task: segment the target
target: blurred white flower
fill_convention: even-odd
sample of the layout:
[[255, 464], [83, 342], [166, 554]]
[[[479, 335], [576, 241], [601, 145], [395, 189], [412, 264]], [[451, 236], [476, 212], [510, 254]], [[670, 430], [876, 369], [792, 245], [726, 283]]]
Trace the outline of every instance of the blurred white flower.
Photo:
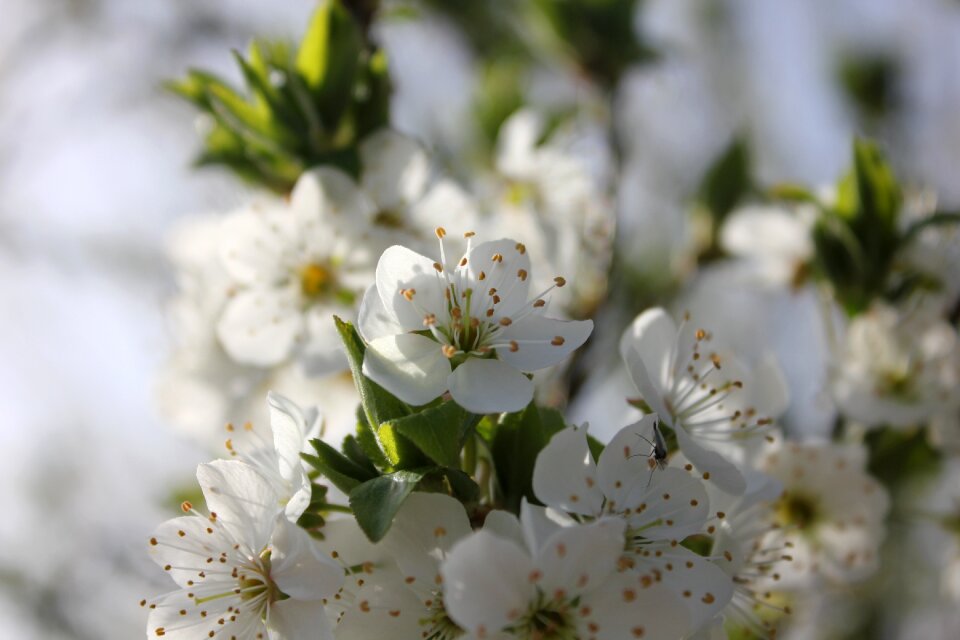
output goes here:
[[725, 220], [721, 230], [720, 243], [726, 251], [744, 260], [757, 281], [775, 286], [783, 286], [801, 284], [806, 274], [806, 265], [813, 255], [813, 245], [811, 234], [812, 216], [813, 212], [803, 208], [792, 211], [777, 207], [761, 206], [746, 206], [731, 212]]
[[357, 300], [373, 278], [373, 258], [371, 252], [356, 240], [358, 230], [371, 221], [375, 212], [371, 203], [358, 195], [351, 178], [336, 169], [315, 169], [301, 176], [291, 196], [289, 206], [242, 210], [224, 220], [220, 252], [223, 264], [233, 283], [217, 325], [217, 335], [226, 352], [237, 362], [262, 367], [274, 366], [292, 359], [300, 360], [311, 374], [331, 373], [345, 367], [333, 316], [353, 317]]
[[620, 351], [631, 377], [643, 400], [675, 433], [679, 448], [704, 477], [728, 493], [741, 494], [745, 489], [743, 474], [729, 458], [736, 453], [731, 448], [748, 439], [763, 435], [788, 404], [787, 389], [775, 361], [768, 359], [749, 370], [721, 349], [710, 344], [714, 336], [704, 329], [694, 329], [688, 317], [679, 328], [662, 308], [653, 308], [640, 314], [621, 338]]
[[763, 539], [766, 547], [790, 544], [790, 564], [779, 571], [783, 587], [809, 587], [821, 579], [842, 584], [864, 579], [879, 567], [879, 548], [885, 537], [885, 523], [890, 501], [886, 490], [866, 472], [867, 452], [863, 445], [834, 443], [828, 444], [808, 444], [786, 443], [762, 457], [759, 468], [783, 484], [784, 491], [772, 508], [772, 519], [778, 526]]
[[290, 640], [307, 637], [333, 638], [322, 600], [335, 594], [343, 581], [343, 569], [322, 554], [308, 534], [284, 517], [270, 483], [253, 468], [242, 461], [217, 461], [199, 466], [197, 476], [211, 514], [203, 516], [186, 503], [183, 509], [190, 514], [163, 523], [150, 540], [151, 556], [181, 588], [142, 605], [149, 607], [148, 636], [190, 640], [199, 640], [220, 635], [252, 640], [269, 636], [272, 640]]
[[359, 330], [368, 344], [363, 365], [363, 373], [406, 402], [420, 406], [448, 391], [457, 403], [476, 414], [521, 410], [533, 397], [533, 384], [523, 373], [555, 365], [586, 341], [592, 331], [593, 321], [562, 321], [542, 316], [547, 294], [567, 281], [558, 276], [553, 285], [530, 299], [531, 261], [523, 244], [505, 239], [472, 246], [468, 239], [468, 252], [451, 267], [447, 260], [442, 239], [447, 233], [440, 227], [436, 232], [440, 240], [440, 262], [430, 259], [400, 245], [386, 249], [377, 266], [377, 284], [366, 292], [360, 311]]
[[645, 582], [632, 572], [618, 572], [618, 562], [624, 546], [625, 523], [622, 519], [605, 518], [588, 524], [560, 528], [535, 549], [528, 549], [513, 536], [503, 537], [485, 527], [453, 546], [441, 568], [446, 610], [454, 621], [477, 638], [527, 638], [538, 637], [620, 639], [634, 637], [681, 638], [689, 628], [688, 614], [680, 600], [653, 580]]
[[905, 313], [885, 304], [877, 303], [866, 312], [852, 319], [847, 329], [842, 350], [834, 362], [831, 383], [832, 393], [842, 413], [849, 419], [860, 421], [870, 426], [906, 427], [921, 424], [932, 417], [955, 414], [960, 408], [960, 396], [956, 393], [960, 380], [960, 346], [955, 329], [937, 317], [922, 313]]
[[603, 299], [610, 261], [614, 222], [612, 202], [603, 187], [579, 154], [570, 147], [576, 143], [576, 136], [565, 136], [563, 131], [554, 131], [542, 142], [546, 127], [545, 119], [533, 109], [522, 109], [509, 117], [501, 126], [495, 160], [496, 175], [491, 177], [489, 210], [482, 226], [485, 235], [495, 237], [504, 235], [524, 237], [533, 260], [545, 268], [532, 280], [535, 287], [543, 288], [549, 283], [544, 273], [577, 273], [577, 279], [555, 296], [555, 302], [569, 313], [581, 317], [590, 313]]

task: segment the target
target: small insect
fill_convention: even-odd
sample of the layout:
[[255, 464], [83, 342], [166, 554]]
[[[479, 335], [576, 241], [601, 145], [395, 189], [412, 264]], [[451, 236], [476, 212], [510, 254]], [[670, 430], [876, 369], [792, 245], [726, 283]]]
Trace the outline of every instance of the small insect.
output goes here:
[[655, 420], [653, 426], [653, 441], [639, 434], [635, 434], [653, 447], [648, 455], [648, 461], [651, 471], [647, 485], [648, 487], [652, 479], [653, 472], [658, 468], [662, 470], [666, 468], [668, 461], [668, 452], [665, 440], [659, 428], [659, 420]]

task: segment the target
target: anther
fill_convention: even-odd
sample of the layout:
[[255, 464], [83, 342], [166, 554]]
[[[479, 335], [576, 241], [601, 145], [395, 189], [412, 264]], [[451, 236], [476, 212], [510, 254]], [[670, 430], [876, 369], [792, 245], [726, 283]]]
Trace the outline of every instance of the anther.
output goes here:
[[554, 278], [554, 281], [557, 287], [561, 287], [565, 286], [566, 282], [566, 280], [562, 277], [558, 276]]
[[477, 234], [476, 233], [472, 231], [468, 231], [463, 234], [463, 238], [468, 239], [473, 237]]
[[554, 346], [562, 346], [565, 342], [565, 341], [564, 337], [560, 336], [556, 336], [551, 340], [551, 344]]
[[437, 227], [435, 230], [436, 236], [440, 239], [444, 238], [447, 233], [445, 229], [442, 227]]
[[545, 306], [546, 302], [542, 299], [538, 299], [533, 303], [533, 307], [538, 308]]
[[442, 350], [443, 355], [449, 359], [455, 357], [457, 350], [454, 346], [450, 345], [443, 345]]
[[522, 255], [526, 253], [526, 248], [524, 244], [522, 243], [517, 243], [515, 249]]
[[508, 317], [504, 317], [499, 320], [499, 324], [504, 327], [508, 326], [512, 324], [512, 320]]
[[517, 352], [519, 349], [519, 345], [517, 341], [515, 340], [511, 340], [509, 344], [509, 350], [512, 352]]
[[461, 267], [463, 267], [467, 265], [468, 261], [467, 257], [465, 256], [460, 260], [459, 265]]
[[443, 271], [443, 266], [438, 262], [434, 262], [433, 266], [436, 271], [440, 273], [444, 272]]
[[519, 269], [517, 273], [518, 278], [522, 281], [526, 280], [528, 276], [528, 272], [527, 271], [523, 269]]

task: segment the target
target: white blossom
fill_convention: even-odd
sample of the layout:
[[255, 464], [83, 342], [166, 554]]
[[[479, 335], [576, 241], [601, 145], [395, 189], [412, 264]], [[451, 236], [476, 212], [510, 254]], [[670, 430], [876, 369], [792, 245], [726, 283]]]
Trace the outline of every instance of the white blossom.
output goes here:
[[372, 204], [358, 195], [351, 179], [337, 169], [321, 168], [303, 174], [294, 189], [288, 206], [244, 210], [231, 215], [223, 222], [220, 252], [224, 267], [232, 281], [229, 297], [217, 323], [217, 336], [230, 357], [241, 363], [262, 367], [274, 366], [293, 359], [301, 361], [312, 374], [328, 373], [345, 368], [333, 319], [334, 315], [352, 317], [361, 294], [372, 280], [372, 253], [356, 241], [357, 234], [375, 213]]
[[360, 310], [359, 329], [368, 344], [363, 365], [363, 373], [406, 402], [422, 406], [448, 390], [457, 403], [476, 414], [521, 410], [533, 397], [533, 383], [523, 374], [556, 364], [585, 342], [592, 330], [592, 321], [563, 321], [543, 316], [549, 292], [567, 282], [558, 276], [552, 286], [530, 298], [531, 263], [524, 244], [506, 239], [472, 245], [468, 234], [468, 250], [456, 263], [448, 263], [443, 244], [444, 228], [435, 230], [440, 242], [440, 261], [433, 260], [399, 245], [388, 248], [380, 258], [376, 272], [376, 285], [367, 291]]
[[588, 524], [559, 528], [536, 549], [527, 548], [513, 536], [504, 536], [486, 528], [472, 534], [454, 546], [441, 568], [446, 609], [452, 619], [477, 638], [530, 638], [534, 637], [619, 639], [628, 638], [680, 638], [689, 628], [687, 613], [679, 599], [654, 581], [644, 582], [633, 572], [618, 572], [619, 557], [623, 549], [625, 521], [614, 518], [605, 518]]
[[779, 526], [764, 538], [767, 547], [790, 544], [790, 567], [781, 572], [783, 586], [809, 586], [822, 579], [843, 584], [863, 579], [873, 573], [879, 565], [879, 548], [887, 532], [884, 523], [890, 503], [887, 491], [865, 471], [867, 451], [863, 446], [852, 444], [809, 444], [788, 443], [769, 452], [760, 460], [760, 469], [780, 482], [784, 490], [772, 511], [773, 521]]
[[954, 413], [960, 409], [960, 397], [956, 392], [960, 379], [960, 346], [955, 329], [943, 321], [924, 313], [903, 313], [890, 306], [877, 303], [866, 312], [853, 318], [847, 329], [841, 352], [834, 362], [830, 388], [838, 405], [846, 417], [873, 426], [905, 427], [920, 424], [934, 416]]
[[656, 580], [673, 592], [687, 606], [694, 629], [712, 618], [729, 600], [733, 586], [728, 577], [708, 560], [679, 545], [687, 536], [703, 531], [711, 512], [705, 485], [687, 469], [672, 467], [659, 468], [652, 454], [656, 416], [651, 415], [620, 430], [606, 446], [596, 464], [589, 451], [585, 428], [569, 428], [555, 435], [538, 456], [534, 469], [533, 486], [536, 497], [549, 507], [582, 518], [618, 517], [626, 522], [623, 564], [640, 575], [642, 580]]
[[252, 467], [241, 461], [217, 461], [199, 466], [197, 474], [210, 514], [201, 516], [188, 502], [182, 506], [189, 515], [173, 519], [160, 526], [150, 541], [151, 556], [181, 588], [142, 605], [149, 607], [148, 636], [198, 640], [214, 637], [234, 637], [239, 640], [265, 638], [273, 640], [292, 640], [305, 637], [333, 638], [322, 600], [336, 593], [343, 581], [343, 570], [322, 554], [308, 534], [284, 517], [270, 482]]
[[703, 477], [727, 492], [739, 495], [746, 488], [742, 473], [730, 459], [734, 448], [749, 439], [763, 434], [787, 405], [787, 390], [775, 362], [766, 359], [751, 372], [720, 347], [712, 345], [713, 335], [703, 328], [695, 329], [687, 317], [679, 328], [662, 308], [653, 308], [639, 315], [621, 338], [620, 351], [642, 400], [674, 431], [679, 448]]

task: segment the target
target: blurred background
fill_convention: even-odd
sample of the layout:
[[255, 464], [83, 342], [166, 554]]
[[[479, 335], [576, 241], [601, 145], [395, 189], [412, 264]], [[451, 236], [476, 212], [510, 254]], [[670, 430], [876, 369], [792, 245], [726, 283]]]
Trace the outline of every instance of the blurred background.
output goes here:
[[[173, 224], [185, 216], [230, 210], [252, 194], [224, 171], [190, 167], [199, 147], [194, 110], [162, 89], [161, 82], [198, 66], [240, 81], [230, 49], [245, 49], [252, 37], [299, 39], [315, 1], [255, 2], [251, 0], [0, 0], [0, 409], [0, 638], [103, 639], [142, 637], [144, 618], [138, 600], [168, 588], [143, 550], [150, 531], [170, 514], [175, 492], [210, 453], [177, 435], [157, 414], [154, 381], [169, 351], [166, 303], [175, 288], [164, 245]], [[901, 178], [937, 193], [942, 207], [960, 207], [960, 3], [944, 0], [599, 0], [579, 3], [537, 0], [535, 15], [507, 0], [479, 3], [428, 1], [384, 3], [371, 35], [386, 50], [396, 91], [391, 114], [396, 127], [423, 140], [460, 175], [470, 170], [452, 160], [487, 152], [505, 115], [521, 104], [574, 114], [590, 132], [582, 149], [617, 205], [619, 247], [638, 257], [637, 272], [667, 282], [687, 268], [681, 258], [695, 233], [681, 213], [704, 194], [704, 181], [719, 167], [735, 168], [726, 178], [760, 188], [782, 182], [830, 185], [848, 164], [850, 136], [863, 133], [882, 140]], [[831, 421], [815, 411], [794, 420]]]

